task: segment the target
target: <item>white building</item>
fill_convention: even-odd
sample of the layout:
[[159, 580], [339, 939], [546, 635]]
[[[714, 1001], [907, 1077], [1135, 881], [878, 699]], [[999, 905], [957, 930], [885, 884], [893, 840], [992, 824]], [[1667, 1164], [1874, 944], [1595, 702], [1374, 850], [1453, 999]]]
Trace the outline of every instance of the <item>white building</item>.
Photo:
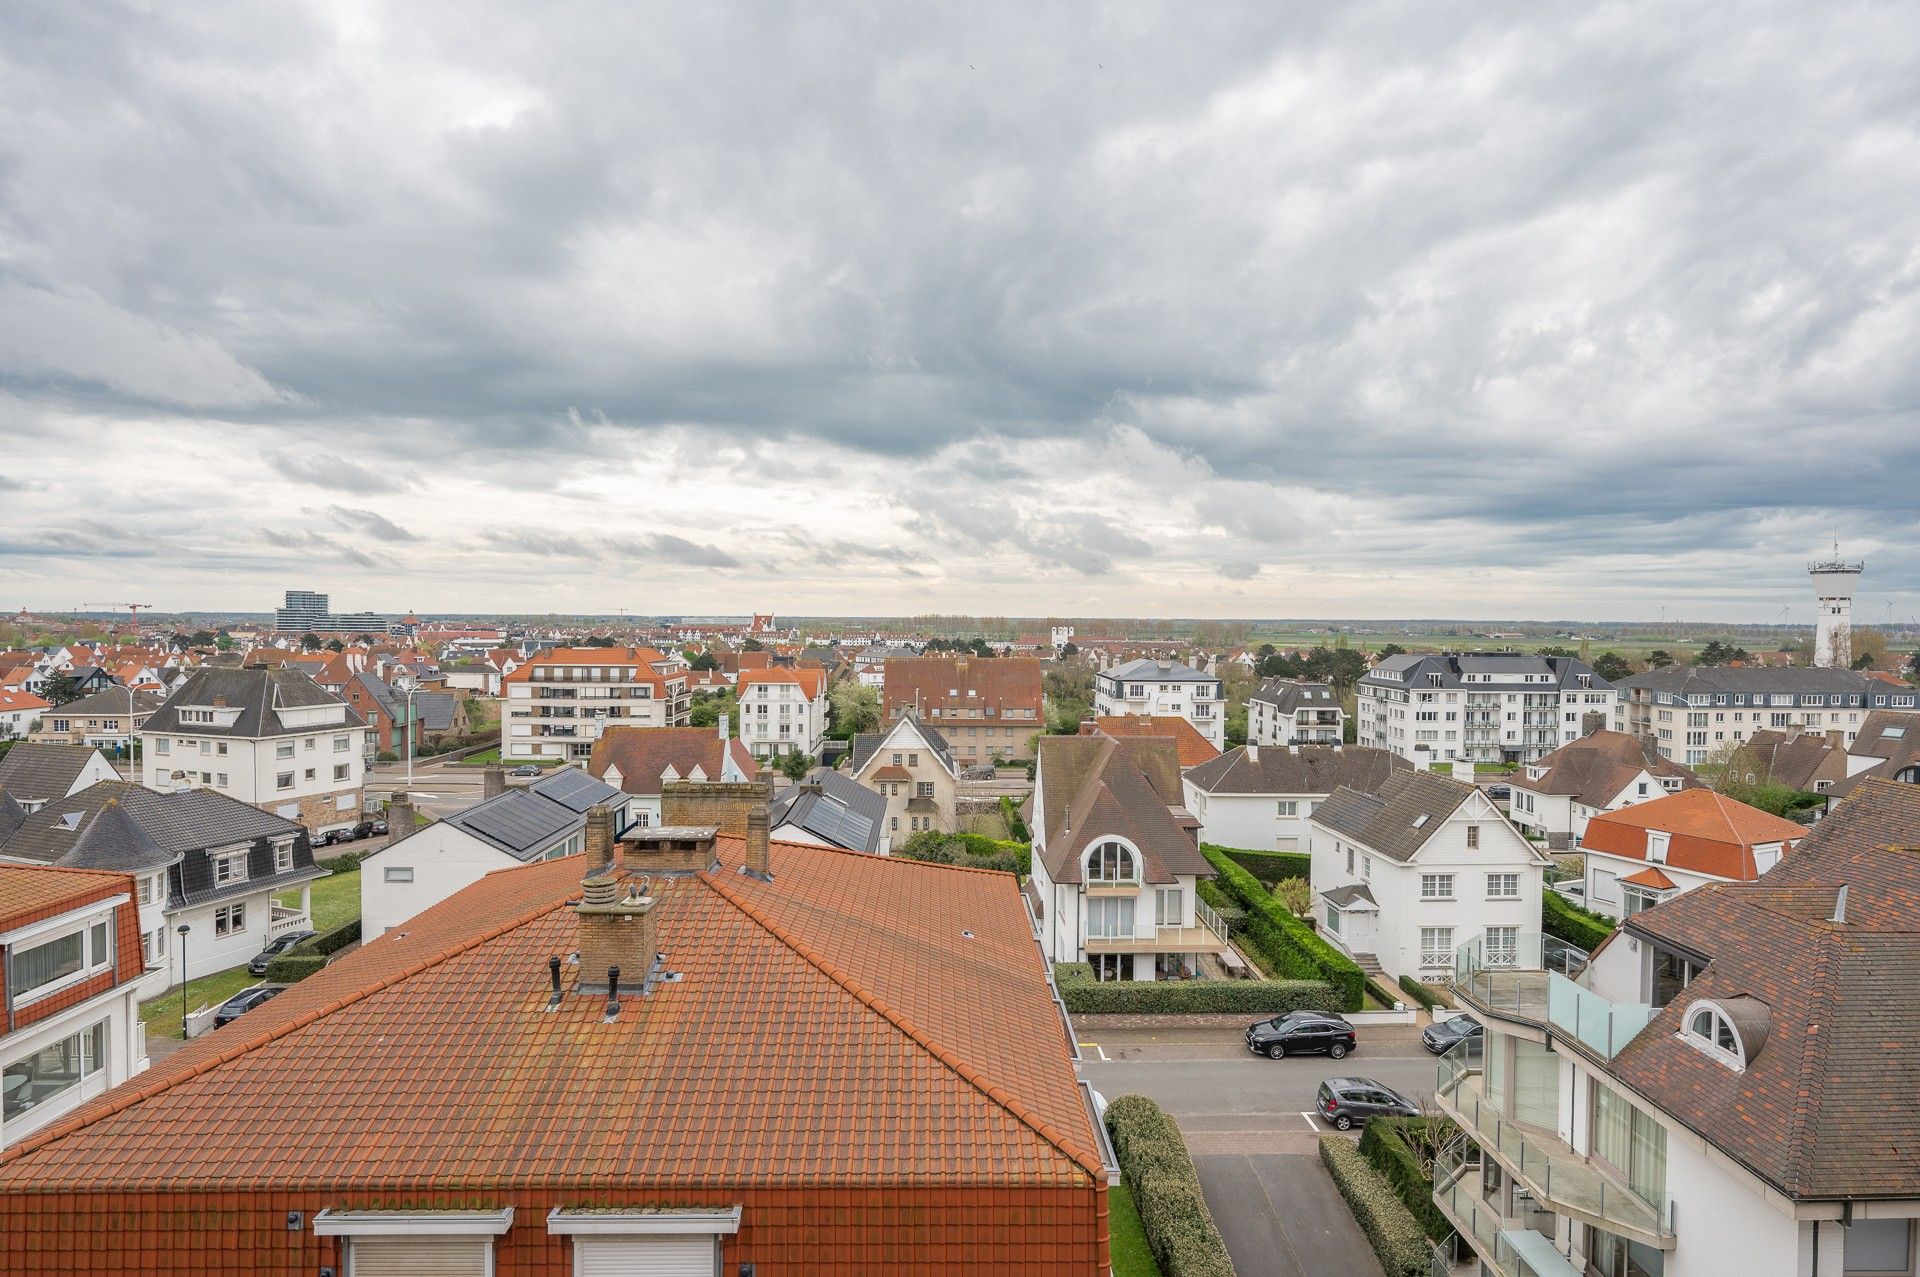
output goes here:
[[1713, 883], [1753, 881], [1780, 862], [1806, 834], [1807, 827], [1738, 802], [1706, 788], [1694, 788], [1595, 816], [1587, 825], [1582, 842], [1585, 867], [1584, 898], [1588, 908], [1611, 917], [1629, 916], [1688, 890]]
[[1593, 816], [1664, 796], [1701, 784], [1691, 771], [1659, 755], [1631, 735], [1599, 729], [1523, 767], [1511, 777], [1510, 819], [1523, 830], [1535, 833], [1552, 848], [1577, 846]]
[[1230, 751], [1185, 772], [1182, 782], [1186, 808], [1200, 821], [1200, 839], [1209, 844], [1254, 850], [1305, 853], [1311, 842], [1310, 822], [1316, 805], [1341, 787], [1373, 793], [1395, 772], [1412, 770], [1411, 764], [1386, 750], [1333, 745], [1280, 747], [1251, 744]]
[[1839, 731], [1851, 745], [1867, 714], [1879, 709], [1910, 713], [1920, 710], [1920, 689], [1905, 688], [1849, 670], [1796, 667], [1707, 667], [1675, 665], [1633, 676], [1619, 683], [1620, 700], [1614, 709], [1613, 729], [1653, 742], [1662, 756], [1693, 767], [1742, 744], [1762, 729], [1825, 733]]
[[1467, 1137], [1435, 1166], [1436, 1202], [1479, 1257], [1471, 1272], [1562, 1277], [1627, 1273], [1677, 1277], [1799, 1277], [1914, 1273], [1920, 1214], [1920, 1165], [1903, 1152], [1920, 1144], [1920, 1107], [1911, 1102], [1911, 1054], [1870, 1044], [1912, 1041], [1920, 1014], [1904, 980], [1886, 975], [1920, 965], [1920, 860], [1903, 849], [1920, 839], [1920, 790], [1870, 781], [1759, 882], [1694, 891], [1632, 916], [1590, 956], [1534, 934], [1512, 952], [1468, 938], [1455, 961], [1454, 994], [1486, 1027], [1485, 1039], [1443, 1058], [1435, 1100]]
[[1486, 934], [1494, 946], [1516, 944], [1520, 933], [1539, 929], [1545, 868], [1551, 859], [1527, 841], [1478, 787], [1427, 772], [1411, 771], [1391, 774], [1373, 794], [1342, 788], [1318, 805], [1312, 817], [1311, 882], [1322, 935], [1354, 958], [1365, 970], [1441, 983], [1449, 977], [1455, 947], [1469, 937]]
[[1853, 659], [1850, 628], [1852, 598], [1865, 565], [1863, 561], [1846, 561], [1839, 559], [1837, 543], [1834, 558], [1809, 564], [1809, 572], [1815, 587], [1818, 609], [1815, 648], [1813, 664], [1818, 668], [1850, 668]]
[[1224, 748], [1226, 707], [1222, 680], [1176, 661], [1141, 659], [1102, 671], [1095, 676], [1095, 715], [1106, 717], [1141, 716], [1177, 716], [1188, 720], [1216, 749]]
[[1357, 743], [1390, 749], [1406, 758], [1439, 761], [1530, 762], [1584, 734], [1583, 715], [1612, 712], [1615, 698], [1612, 686], [1578, 659], [1513, 653], [1416, 654], [1402, 653], [1382, 660], [1357, 683]]
[[1345, 715], [1341, 702], [1329, 685], [1275, 678], [1266, 680], [1247, 700], [1248, 721], [1247, 738], [1249, 744], [1278, 746], [1297, 745], [1337, 745], [1343, 742]]
[[1216, 873], [1198, 849], [1195, 822], [1183, 811], [1177, 750], [1171, 738], [1041, 737], [1031, 820], [1033, 859], [1027, 892], [1040, 926], [1041, 947], [1050, 962], [1088, 962], [1100, 980], [1149, 980], [1198, 973], [1205, 958], [1230, 954], [1225, 926], [1198, 896], [1197, 882]]
[[591, 810], [604, 805], [611, 813], [616, 834], [632, 824], [629, 796], [575, 767], [557, 768], [526, 788], [505, 788], [500, 769], [490, 767], [485, 784], [492, 793], [477, 804], [415, 832], [405, 833], [364, 859], [361, 866], [362, 936], [370, 941], [475, 882], [486, 873], [582, 852]]
[[0, 687], [0, 740], [17, 740], [25, 737], [35, 729], [46, 711], [52, 708], [49, 702], [25, 690]]
[[502, 678], [502, 757], [513, 759], [559, 758], [585, 761], [604, 729], [616, 726], [666, 727], [688, 725], [690, 712], [687, 662], [678, 652], [663, 653], [649, 647], [623, 648], [552, 648], [538, 652]]
[[6, 972], [6, 1017], [0, 1028], [0, 1148], [11, 1146], [148, 1068], [144, 1028], [136, 1012], [143, 971], [131, 876], [95, 871], [0, 865], [0, 964]]
[[297, 671], [255, 668], [198, 670], [140, 727], [142, 784], [160, 793], [206, 788], [304, 826], [312, 834], [352, 828], [363, 819], [362, 798], [366, 751], [366, 724], [346, 702]]
[[824, 738], [829, 710], [825, 670], [804, 666], [775, 666], [770, 668], [741, 670], [736, 686], [740, 717], [739, 736], [757, 760], [795, 753], [817, 758]]
[[69, 797], [100, 783], [120, 778], [97, 748], [91, 746], [34, 742], [22, 742], [14, 745], [0, 760], [0, 792], [6, 793], [26, 811], [32, 812], [52, 802]]

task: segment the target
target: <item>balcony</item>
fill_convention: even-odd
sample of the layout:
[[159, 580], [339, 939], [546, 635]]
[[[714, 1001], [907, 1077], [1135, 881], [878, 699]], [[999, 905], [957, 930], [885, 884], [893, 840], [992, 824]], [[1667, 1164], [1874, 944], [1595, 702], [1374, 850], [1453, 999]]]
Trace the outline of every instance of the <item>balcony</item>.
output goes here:
[[[1479, 1152], [1470, 1140], [1459, 1140], [1438, 1155], [1434, 1172], [1434, 1201], [1465, 1243], [1472, 1247], [1485, 1265], [1501, 1277], [1580, 1277], [1577, 1268], [1554, 1248], [1549, 1238], [1518, 1220], [1502, 1215], [1496, 1205], [1475, 1189], [1479, 1168], [1477, 1157], [1469, 1162], [1467, 1154]], [[1435, 1256], [1449, 1273], [1452, 1267], [1441, 1250]]]
[[1195, 900], [1196, 925], [1191, 927], [1175, 926], [1158, 926], [1150, 939], [1133, 936], [1105, 937], [1089, 935], [1083, 941], [1085, 951], [1090, 954], [1153, 953], [1223, 953], [1232, 950], [1226, 938], [1228, 929], [1218, 914], [1203, 901]]
[[1586, 963], [1586, 952], [1540, 933], [1523, 933], [1514, 948], [1488, 948], [1483, 935], [1458, 947], [1455, 954], [1453, 987], [1475, 1010], [1548, 1029], [1602, 1061], [1610, 1061], [1649, 1023], [1656, 1009], [1644, 1003], [1615, 1003], [1573, 982]]
[[1464, 1059], [1453, 1059], [1451, 1053], [1439, 1063], [1435, 1097], [1438, 1107], [1472, 1137], [1476, 1144], [1549, 1211], [1666, 1251], [1674, 1246], [1672, 1197], [1664, 1193], [1652, 1202], [1615, 1181], [1554, 1135], [1512, 1122], [1484, 1097], [1480, 1070]]
[[306, 910], [282, 905], [276, 903], [272, 907], [269, 923], [269, 940], [273, 939], [292, 931], [310, 929], [311, 925], [310, 916]]

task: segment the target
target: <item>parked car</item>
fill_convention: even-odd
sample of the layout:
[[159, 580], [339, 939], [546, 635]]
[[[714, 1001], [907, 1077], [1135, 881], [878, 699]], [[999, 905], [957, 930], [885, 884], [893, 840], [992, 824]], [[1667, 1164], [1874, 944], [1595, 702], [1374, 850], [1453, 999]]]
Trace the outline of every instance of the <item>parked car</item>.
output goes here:
[[1353, 1025], [1337, 1014], [1312, 1011], [1295, 1011], [1279, 1017], [1254, 1023], [1246, 1029], [1245, 1040], [1250, 1051], [1276, 1059], [1295, 1054], [1325, 1054], [1337, 1061], [1358, 1048]]
[[306, 939], [310, 938], [317, 934], [314, 930], [299, 930], [274, 938], [248, 965], [249, 972], [254, 975], [264, 975], [269, 965], [272, 961]]
[[1478, 1038], [1484, 1034], [1484, 1026], [1470, 1015], [1461, 1014], [1442, 1020], [1437, 1020], [1422, 1032], [1423, 1045], [1434, 1055], [1443, 1054], [1459, 1043], [1469, 1038]]
[[1512, 794], [1510, 785], [1502, 783], [1488, 786], [1485, 791], [1488, 798], [1495, 801], [1510, 801]]
[[246, 989], [230, 998], [217, 1009], [214, 1020], [214, 1028], [222, 1027], [247, 1012], [276, 996], [288, 986], [263, 984]]
[[1318, 1090], [1318, 1111], [1321, 1116], [1338, 1130], [1345, 1131], [1376, 1116], [1421, 1116], [1421, 1111], [1412, 1101], [1378, 1081], [1365, 1078], [1336, 1078], [1323, 1081]]
[[518, 778], [536, 778], [542, 775], [542, 769], [536, 765], [527, 764], [515, 767], [508, 772], [508, 776]]
[[368, 830], [368, 836], [383, 836], [388, 834], [389, 830], [388, 822], [383, 818], [366, 822]]
[[992, 780], [997, 778], [997, 769], [990, 763], [967, 767], [962, 774], [963, 779], [972, 780]]

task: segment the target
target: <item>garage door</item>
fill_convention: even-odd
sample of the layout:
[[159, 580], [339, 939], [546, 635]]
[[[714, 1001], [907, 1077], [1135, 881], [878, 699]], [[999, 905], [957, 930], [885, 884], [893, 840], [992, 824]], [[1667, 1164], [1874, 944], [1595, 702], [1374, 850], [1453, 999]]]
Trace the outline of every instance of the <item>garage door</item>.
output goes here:
[[442, 1236], [438, 1237], [355, 1237], [350, 1242], [348, 1277], [488, 1277], [492, 1237]]
[[578, 1236], [574, 1237], [575, 1277], [716, 1277], [718, 1270], [718, 1247], [711, 1233], [686, 1236], [595, 1238]]

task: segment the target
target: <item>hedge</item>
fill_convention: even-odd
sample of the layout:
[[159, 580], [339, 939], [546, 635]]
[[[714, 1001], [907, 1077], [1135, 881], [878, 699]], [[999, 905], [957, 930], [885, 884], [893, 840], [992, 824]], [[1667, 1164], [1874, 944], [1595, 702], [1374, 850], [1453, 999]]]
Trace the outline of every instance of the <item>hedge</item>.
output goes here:
[[1281, 1015], [1294, 1010], [1339, 1011], [1338, 997], [1326, 983], [1317, 981], [1276, 980], [1096, 981], [1087, 963], [1064, 963], [1054, 966], [1055, 983], [1070, 1014], [1245, 1014], [1255, 1016]]
[[357, 918], [329, 931], [307, 939], [271, 961], [264, 976], [268, 981], [279, 983], [295, 983], [314, 974], [326, 965], [329, 957], [361, 938], [361, 920]]
[[1373, 1118], [1367, 1124], [1357, 1147], [1368, 1163], [1388, 1181], [1402, 1202], [1421, 1224], [1429, 1238], [1436, 1242], [1447, 1242], [1455, 1231], [1433, 1199], [1433, 1185], [1422, 1169], [1420, 1157], [1408, 1137], [1414, 1131], [1424, 1135], [1431, 1119], [1422, 1118]]
[[1197, 1174], [1176, 1124], [1157, 1104], [1143, 1096], [1127, 1095], [1112, 1101], [1103, 1117], [1125, 1182], [1132, 1194], [1150, 1247], [1164, 1277], [1234, 1277], [1235, 1269], [1204, 1200]]
[[348, 852], [323, 859], [316, 857], [315, 864], [319, 867], [327, 870], [332, 873], [347, 873], [358, 869], [362, 861], [373, 853], [372, 849]]
[[1244, 940], [1267, 963], [1275, 975], [1293, 979], [1325, 981], [1335, 989], [1341, 1001], [1340, 1010], [1357, 1011], [1363, 1009], [1367, 978], [1357, 965], [1318, 936], [1308, 924], [1280, 905], [1252, 874], [1218, 849], [1203, 845], [1203, 853], [1218, 872], [1218, 884], [1249, 912]]
[[1420, 1223], [1396, 1195], [1393, 1187], [1365, 1158], [1351, 1140], [1339, 1135], [1323, 1135], [1320, 1140], [1321, 1159], [1388, 1277], [1429, 1277], [1432, 1252]]
[[933, 863], [959, 865], [1010, 872], [1024, 878], [1031, 873], [1031, 848], [1029, 843], [999, 840], [972, 833], [949, 833], [927, 831], [914, 835], [892, 850], [895, 857]]
[[1614, 929], [1615, 923], [1610, 919], [1575, 905], [1558, 892], [1546, 889], [1543, 893], [1543, 932], [1589, 952], [1593, 951]]
[[1018, 808], [1011, 797], [1003, 795], [1000, 800], [1000, 810], [1007, 829], [1014, 839], [1024, 842], [1029, 842], [1031, 838], [1030, 830], [1019, 814]]
[[1422, 1007], [1431, 1012], [1440, 1002], [1427, 986], [1410, 976], [1401, 975], [1398, 982], [1400, 987]]
[[1217, 852], [1231, 859], [1268, 887], [1284, 878], [1309, 879], [1311, 858], [1309, 854], [1235, 848], [1203, 843], [1201, 849]]

